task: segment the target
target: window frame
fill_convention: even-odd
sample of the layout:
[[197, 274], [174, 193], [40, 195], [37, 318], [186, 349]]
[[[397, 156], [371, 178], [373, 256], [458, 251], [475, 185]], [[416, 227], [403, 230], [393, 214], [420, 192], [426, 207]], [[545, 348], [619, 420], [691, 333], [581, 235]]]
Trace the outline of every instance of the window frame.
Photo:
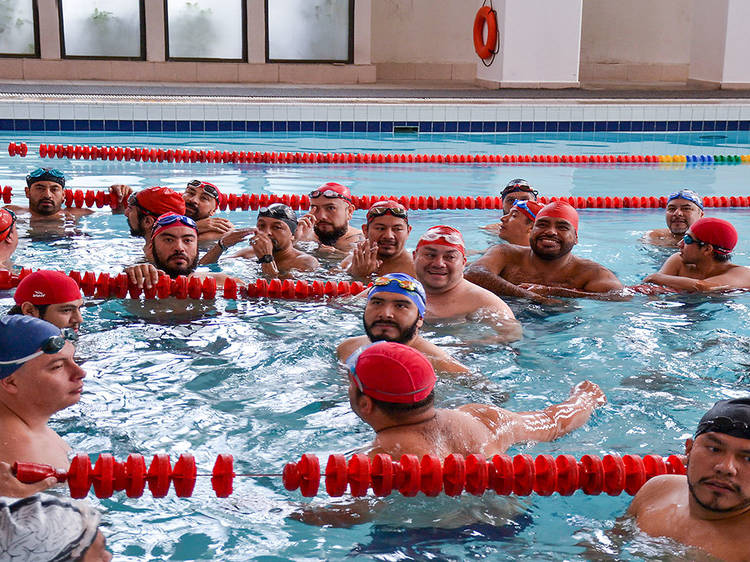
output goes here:
[[239, 0], [241, 9], [242, 49], [242, 54], [241, 58], [211, 58], [189, 57], [176, 57], [170, 56], [169, 49], [169, 27], [168, 0], [163, 0], [164, 12], [164, 35], [165, 57], [165, 61], [186, 62], [214, 62], [239, 63], [244, 63], [248, 61], [248, 40], [247, 36], [248, 30], [247, 9], [246, 0]]
[[349, 20], [348, 25], [349, 29], [348, 38], [348, 54], [346, 60], [338, 59], [270, 59], [269, 30], [269, 23], [268, 6], [269, 0], [264, 0], [265, 38], [265, 63], [282, 64], [286, 63], [293, 64], [353, 64], [354, 60], [354, 0], [349, 0]]
[[34, 53], [8, 53], [0, 52], [0, 58], [41, 58], [39, 25], [39, 17], [38, 0], [32, 0], [32, 11], [34, 39]]
[[64, 0], [58, 0], [59, 20], [61, 59], [82, 60], [113, 60], [136, 61], [142, 61], [146, 60], [146, 40], [145, 17], [145, 0], [139, 0], [140, 32], [140, 47], [141, 55], [137, 57], [129, 56], [95, 55], [72, 55], [66, 54], [65, 45], [65, 39], [63, 9]]

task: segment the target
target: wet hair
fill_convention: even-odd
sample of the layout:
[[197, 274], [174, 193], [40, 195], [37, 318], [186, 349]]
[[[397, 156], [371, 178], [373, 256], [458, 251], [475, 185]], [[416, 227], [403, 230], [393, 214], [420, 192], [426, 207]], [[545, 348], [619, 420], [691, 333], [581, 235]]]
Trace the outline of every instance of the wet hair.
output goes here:
[[[34, 305], [38, 312], [41, 319], [43, 319], [46, 314], [47, 308], [51, 305], [47, 304], [42, 305]], [[9, 315], [22, 315], [23, 313], [20, 305], [16, 304], [6, 313]]]
[[722, 254], [715, 251], [712, 254], [714, 261], [718, 262], [723, 263], [729, 262], [731, 258], [731, 254]]
[[[427, 397], [420, 401], [415, 403], [395, 403], [382, 401], [368, 396], [376, 406], [389, 416], [395, 418], [403, 418], [408, 414], [413, 413], [433, 405], [435, 398], [434, 389]], [[364, 394], [355, 386], [356, 393], [358, 398]]]

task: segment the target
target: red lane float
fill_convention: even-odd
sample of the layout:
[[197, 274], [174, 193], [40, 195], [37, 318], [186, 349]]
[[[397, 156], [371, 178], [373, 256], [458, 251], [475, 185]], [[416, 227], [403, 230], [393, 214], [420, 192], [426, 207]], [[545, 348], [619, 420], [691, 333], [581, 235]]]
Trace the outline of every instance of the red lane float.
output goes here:
[[[371, 488], [375, 495], [382, 497], [397, 491], [408, 498], [421, 492], [432, 498], [442, 493], [458, 497], [463, 491], [479, 497], [488, 491], [503, 495], [570, 495], [579, 490], [588, 495], [608, 494], [615, 497], [623, 492], [633, 496], [647, 480], [661, 474], [685, 474], [685, 467], [678, 456], [639, 455], [585, 455], [578, 461], [570, 455], [540, 455], [535, 458], [525, 454], [513, 456], [495, 455], [489, 460], [477, 453], [465, 457], [453, 454], [443, 460], [431, 455], [422, 456], [403, 455], [397, 463], [389, 455], [380, 454], [371, 459], [365, 454], [355, 454], [347, 461], [344, 455], [330, 454], [323, 475], [317, 456], [310, 454], [302, 455], [300, 461], [287, 463], [281, 474], [235, 474], [232, 455], [219, 454], [210, 475], [212, 487], [218, 498], [232, 495], [234, 477], [282, 477], [283, 486], [290, 491], [299, 489], [304, 497], [316, 496], [324, 476], [326, 492], [332, 497], [340, 497], [348, 491], [354, 497], [366, 496]], [[73, 458], [67, 472], [48, 465], [18, 462], [13, 464], [12, 472], [19, 481], [30, 484], [52, 476], [59, 482], [67, 482], [72, 498], [87, 497], [92, 485], [97, 498], [107, 498], [117, 491], [125, 491], [128, 497], [140, 497], [147, 487], [154, 498], [167, 497], [171, 485], [178, 497], [190, 497], [194, 490], [199, 475], [194, 457], [183, 453], [173, 467], [168, 454], [155, 454], [147, 469], [143, 455], [132, 454], [123, 462], [117, 462], [111, 454], [100, 454], [93, 467], [88, 455], [80, 454]]]
[[25, 157], [28, 152], [28, 146], [23, 142], [18, 143], [14, 142], [10, 142], [7, 149], [10, 157], [16, 156]]
[[[108, 273], [102, 273], [69, 271], [68, 275], [77, 283], [86, 297], [105, 298], [140, 298], [141, 294], [147, 299], [175, 297], [179, 299], [214, 299], [217, 294], [216, 279], [209, 277], [202, 279], [195, 277], [189, 278], [182, 276], [172, 279], [165, 275], [161, 275], [155, 287], [143, 289], [131, 284], [126, 274], [122, 273], [112, 276]], [[289, 300], [357, 295], [367, 288], [359, 281], [347, 282], [290, 280], [270, 279], [272, 280], [259, 279], [244, 286], [238, 286], [234, 278], [228, 278], [224, 284], [222, 296], [226, 299], [251, 298], [264, 297]], [[34, 271], [27, 268], [16, 273], [0, 269], [0, 290], [14, 289], [23, 278]]]

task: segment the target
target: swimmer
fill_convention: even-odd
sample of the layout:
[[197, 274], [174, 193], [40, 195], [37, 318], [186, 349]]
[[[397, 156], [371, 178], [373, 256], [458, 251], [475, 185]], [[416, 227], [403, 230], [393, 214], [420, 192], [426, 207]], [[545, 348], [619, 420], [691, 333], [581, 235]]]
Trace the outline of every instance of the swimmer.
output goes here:
[[[54, 168], [38, 168], [26, 175], [26, 183], [25, 194], [28, 200], [28, 207], [11, 206], [13, 210], [23, 213], [29, 212], [32, 221], [59, 221], [68, 218], [76, 219], [81, 216], [88, 215], [95, 211], [89, 209], [69, 207], [62, 211], [62, 205], [64, 201], [64, 190], [66, 179], [62, 172]], [[109, 189], [110, 194], [115, 196], [118, 203], [113, 212], [123, 209], [132, 189], [126, 185], [112, 185]]]
[[310, 212], [300, 219], [295, 234], [295, 241], [313, 241], [320, 244], [320, 249], [332, 254], [344, 252], [348, 252], [364, 239], [362, 232], [349, 224], [355, 209], [349, 188], [337, 183], [329, 182], [320, 186], [309, 194], [310, 202]]
[[61, 272], [46, 270], [39, 270], [23, 278], [20, 282], [14, 294], [15, 305], [8, 312], [9, 316], [19, 314], [36, 317], [51, 323], [60, 329], [69, 328], [77, 332], [82, 324], [81, 309], [83, 305], [83, 298], [79, 287], [73, 279]]
[[504, 215], [501, 219], [497, 232], [499, 237], [509, 243], [522, 246], [529, 247], [529, 243], [530, 234], [536, 219], [536, 215], [543, 207], [543, 205], [534, 201], [516, 201], [508, 214]]
[[624, 287], [612, 272], [599, 264], [573, 255], [571, 251], [578, 241], [578, 215], [575, 209], [566, 202], [557, 201], [546, 205], [538, 214], [530, 235], [530, 248], [506, 244], [493, 245], [483, 256], [468, 268], [465, 275], [468, 280], [499, 295], [517, 296], [544, 301], [547, 296], [586, 297], [597, 297], [604, 293], [619, 291]]
[[128, 276], [129, 282], [141, 288], [148, 289], [157, 285], [161, 272], [174, 279], [180, 276], [205, 278], [211, 277], [217, 280], [217, 287], [222, 287], [228, 276], [223, 274], [195, 272], [198, 262], [198, 236], [196, 223], [189, 217], [172, 213], [167, 213], [160, 216], [153, 222], [151, 234], [145, 252], [146, 258], [151, 263], [142, 263], [125, 268], [125, 272]]
[[647, 276], [643, 282], [657, 284], [681, 291], [697, 292], [742, 289], [750, 289], [750, 268], [730, 263], [731, 253], [737, 243], [738, 235], [734, 227], [727, 221], [716, 218], [701, 218], [692, 224], [679, 243], [679, 252], [669, 257], [658, 273]]
[[656, 229], [648, 232], [644, 238], [646, 242], [659, 246], [673, 247], [678, 246], [684, 235], [694, 222], [703, 217], [704, 209], [700, 196], [692, 190], [684, 189], [669, 195], [665, 214], [667, 229]]
[[449, 226], [440, 225], [432, 227], [421, 237], [413, 254], [416, 275], [424, 287], [427, 296], [425, 318], [429, 321], [449, 319], [474, 320], [480, 319], [490, 323], [497, 332], [503, 335], [503, 341], [513, 341], [521, 338], [521, 328], [513, 313], [506, 303], [495, 294], [466, 280], [463, 275], [466, 262], [464, 241], [460, 231]]
[[87, 502], [45, 494], [41, 494], [23, 499], [0, 498], [0, 554], [3, 560], [22, 560], [26, 562], [68, 561], [93, 562], [109, 562], [113, 556], [107, 551], [105, 538], [99, 529], [100, 515], [96, 509]]
[[234, 225], [227, 219], [213, 216], [219, 208], [222, 196], [221, 192], [214, 184], [196, 179], [187, 183], [187, 187], [182, 196], [185, 203], [185, 209], [184, 214], [196, 221], [199, 237], [199, 243], [207, 241], [213, 241], [217, 240], [227, 233], [234, 229]]
[[0, 211], [0, 270], [11, 270], [13, 264], [11, 258], [18, 245], [18, 234], [16, 226], [16, 216], [11, 210], [2, 208]]
[[[503, 205], [503, 215], [507, 215], [511, 210], [516, 201], [537, 201], [538, 191], [534, 190], [525, 179], [518, 178], [509, 181], [501, 193], [501, 198]], [[496, 223], [481, 227], [482, 228], [489, 231], [499, 233], [502, 223], [502, 219], [500, 223]]]
[[48, 322], [31, 316], [14, 315], [0, 317], [0, 461], [11, 464], [16, 461], [41, 463], [67, 470], [70, 447], [57, 433], [48, 426], [49, 419], [57, 412], [75, 404], [80, 400], [85, 373], [74, 361], [76, 333], [69, 329], [61, 330]]
[[686, 441], [687, 475], [661, 475], [648, 480], [639, 490], [626, 513], [643, 533], [656, 537], [665, 537], [702, 550], [721, 560], [738, 561], [747, 560], [750, 549], [750, 535], [747, 530], [750, 523], [750, 397], [718, 401], [701, 419], [693, 438]]
[[412, 228], [408, 222], [408, 212], [404, 206], [393, 200], [376, 202], [368, 211], [365, 224], [362, 229], [366, 239], [357, 245], [350, 255], [341, 262], [340, 267], [356, 278], [368, 281], [373, 275], [380, 276], [390, 273], [404, 273], [415, 276], [413, 260], [411, 254], [405, 249], [405, 245]]
[[169, 213], [184, 215], [186, 207], [184, 199], [175, 191], [166, 187], [154, 186], [142, 190], [129, 196], [125, 212], [126, 219], [129, 227], [131, 236], [142, 237], [148, 242], [155, 220], [162, 215]]
[[406, 274], [394, 273], [377, 278], [369, 292], [367, 304], [364, 311], [363, 320], [364, 328], [367, 335], [349, 338], [340, 343], [337, 349], [338, 358], [343, 362], [359, 349], [378, 341], [398, 342], [418, 350], [427, 357], [436, 371], [454, 373], [465, 373], [469, 372], [465, 366], [456, 361], [440, 348], [424, 339], [419, 333], [425, 312], [425, 291], [421, 284], [415, 279]]
[[259, 209], [256, 228], [238, 230], [225, 235], [209, 250], [201, 261], [201, 264], [214, 263], [224, 251], [250, 235], [250, 246], [229, 257], [255, 259], [260, 264], [263, 274], [272, 278], [277, 278], [281, 275], [287, 275], [294, 270], [299, 271], [313, 271], [319, 267], [319, 262], [312, 256], [293, 247], [294, 235], [298, 224], [296, 214], [290, 207], [281, 203], [276, 203]]

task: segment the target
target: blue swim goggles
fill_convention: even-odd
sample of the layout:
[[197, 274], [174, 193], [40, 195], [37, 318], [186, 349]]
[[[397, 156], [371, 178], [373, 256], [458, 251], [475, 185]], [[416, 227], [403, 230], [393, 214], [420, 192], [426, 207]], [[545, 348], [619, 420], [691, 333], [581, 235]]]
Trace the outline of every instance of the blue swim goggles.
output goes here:
[[695, 204], [702, 210], [704, 209], [703, 203], [700, 196], [695, 192], [691, 190], [684, 189], [673, 193], [668, 196], [667, 201], [669, 202], [677, 198], [684, 199], [691, 202]]
[[197, 230], [197, 224], [192, 218], [174, 213], [168, 213], [158, 217], [154, 223], [152, 230], [155, 230], [160, 227], [167, 226], [176, 223], [178, 221], [184, 225]]
[[63, 188], [66, 180], [63, 173], [57, 169], [53, 168], [37, 168], [26, 176], [27, 186], [31, 186], [33, 183], [41, 181], [51, 181], [60, 184]]
[[698, 245], [698, 247], [701, 247], [707, 244], [695, 238], [694, 238], [689, 234], [685, 234], [682, 239], [685, 245], [690, 245], [694, 243]]

